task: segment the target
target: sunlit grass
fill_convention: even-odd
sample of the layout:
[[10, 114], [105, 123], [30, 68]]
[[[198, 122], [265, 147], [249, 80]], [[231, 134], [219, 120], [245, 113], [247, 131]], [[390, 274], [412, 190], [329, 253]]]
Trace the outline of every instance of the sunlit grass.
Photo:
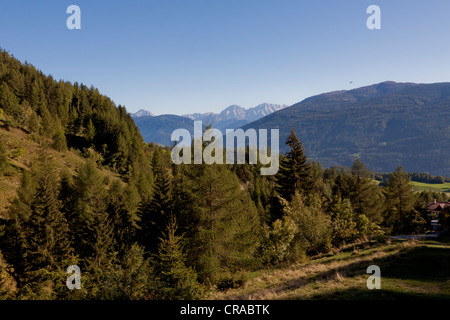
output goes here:
[[450, 193], [450, 182], [448, 182], [440, 184], [435, 184], [427, 183], [412, 181], [415, 190], [426, 191], [432, 191]]

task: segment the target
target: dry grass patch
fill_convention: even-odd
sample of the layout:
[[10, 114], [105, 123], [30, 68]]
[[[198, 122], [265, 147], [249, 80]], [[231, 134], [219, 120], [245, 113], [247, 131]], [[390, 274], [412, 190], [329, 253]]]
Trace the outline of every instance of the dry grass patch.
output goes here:
[[213, 292], [209, 298], [213, 299], [312, 299], [329, 294], [330, 292], [355, 290], [355, 288], [366, 288], [366, 282], [368, 275], [366, 271], [368, 266], [389, 259], [410, 249], [422, 246], [418, 241], [408, 241], [355, 251], [342, 252], [332, 256], [324, 257], [282, 268], [270, 270], [264, 270], [258, 275], [249, 280], [242, 288], [234, 289], [224, 292]]

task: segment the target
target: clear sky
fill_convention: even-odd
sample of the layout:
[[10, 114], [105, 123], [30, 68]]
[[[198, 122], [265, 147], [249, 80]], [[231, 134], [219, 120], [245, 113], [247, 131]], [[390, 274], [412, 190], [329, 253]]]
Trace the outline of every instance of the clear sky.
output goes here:
[[[132, 112], [144, 108], [156, 114], [180, 114], [211, 111], [217, 112], [234, 103], [249, 108], [264, 102], [292, 105], [311, 95], [334, 90], [349, 89], [388, 80], [425, 83], [450, 81], [450, 1], [410, 0], [349, 0], [333, 1], [315, 0], [129, 0], [125, 1], [103, 0], [0, 0], [0, 46], [22, 61], [27, 61], [55, 78], [92, 85]], [[74, 4], [81, 8], [81, 30], [70, 30], [66, 28], [67, 7]], [[381, 8], [381, 30], [370, 30], [366, 27], [367, 7], [374, 4]]]

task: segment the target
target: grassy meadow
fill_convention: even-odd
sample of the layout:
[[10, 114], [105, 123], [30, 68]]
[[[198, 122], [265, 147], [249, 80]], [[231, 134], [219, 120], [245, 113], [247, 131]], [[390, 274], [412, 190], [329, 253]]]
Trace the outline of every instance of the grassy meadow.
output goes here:
[[[394, 241], [383, 244], [363, 243], [346, 247], [336, 254], [323, 255], [302, 263], [278, 268], [262, 270], [248, 275], [248, 281], [239, 288], [214, 292], [210, 295], [209, 299], [343, 299], [347, 300], [362, 299], [450, 299], [450, 237], [440, 239]], [[367, 290], [366, 282], [369, 276], [366, 272], [369, 265], [378, 265], [381, 270], [381, 290]]]
[[415, 190], [424, 191], [434, 191], [439, 192], [450, 193], [450, 182], [446, 182], [442, 184], [437, 184], [427, 183], [412, 181]]

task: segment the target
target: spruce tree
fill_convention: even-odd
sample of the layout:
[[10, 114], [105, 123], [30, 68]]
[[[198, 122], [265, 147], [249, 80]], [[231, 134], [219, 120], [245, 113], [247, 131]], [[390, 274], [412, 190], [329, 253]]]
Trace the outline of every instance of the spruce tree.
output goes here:
[[88, 143], [93, 144], [95, 136], [96, 130], [91, 118], [90, 117], [85, 131], [86, 139], [90, 142]]
[[65, 150], [67, 149], [67, 145], [64, 129], [60, 123], [59, 122], [56, 126], [54, 136], [53, 134], [52, 141], [53, 139], [52, 147], [56, 150], [60, 152]]
[[191, 203], [190, 211], [185, 211], [184, 221], [189, 221], [190, 225], [183, 227], [189, 230], [189, 244], [186, 249], [191, 263], [195, 265], [201, 281], [216, 282], [226, 268], [232, 271], [247, 267], [254, 262], [254, 256], [260, 240], [261, 232], [261, 225], [256, 208], [247, 190], [242, 190], [238, 177], [223, 166], [215, 164], [211, 165], [203, 165], [191, 166], [187, 172], [186, 183], [191, 192], [189, 195]]
[[201, 288], [197, 281], [197, 276], [193, 269], [186, 266], [186, 258], [181, 244], [182, 238], [176, 235], [177, 229], [175, 219], [172, 218], [167, 226], [166, 231], [160, 241], [156, 258], [156, 262], [155, 271], [158, 276], [161, 283], [161, 287], [158, 298], [163, 299], [186, 299], [191, 300], [199, 297], [201, 293]]
[[31, 214], [25, 225], [28, 241], [28, 252], [25, 258], [28, 264], [26, 272], [33, 278], [36, 274], [39, 277], [43, 270], [50, 271], [60, 271], [67, 267], [64, 262], [71, 260], [73, 251], [69, 238], [69, 227], [66, 219], [61, 210], [61, 204], [59, 199], [59, 187], [58, 178], [52, 167], [52, 162], [45, 158], [42, 167], [37, 175], [36, 190], [31, 207]]
[[277, 179], [277, 185], [276, 190], [283, 198], [289, 201], [291, 200], [296, 191], [307, 195], [312, 188], [311, 175], [311, 168], [307, 160], [307, 158], [304, 152], [303, 146], [296, 134], [294, 127], [291, 131], [286, 143], [290, 147], [290, 151], [281, 159], [279, 172], [276, 177]]
[[114, 233], [113, 231], [114, 244], [117, 252], [122, 256], [130, 247], [133, 243], [132, 242], [135, 232], [135, 223], [132, 210], [133, 210], [134, 205], [128, 201], [126, 191], [119, 180], [115, 180], [111, 185], [109, 191], [107, 211], [108, 211], [113, 227]]
[[1, 240], [1, 246], [7, 260], [14, 268], [13, 274], [17, 283], [20, 297], [27, 298], [51, 298], [64, 287], [60, 277], [65, 269], [76, 260], [74, 256], [69, 237], [68, 224], [64, 215], [61, 211], [61, 204], [59, 198], [59, 183], [57, 174], [54, 170], [54, 163], [45, 153], [34, 166], [32, 175], [25, 172], [16, 198], [10, 208], [9, 214], [10, 218], [7, 222], [4, 236]]
[[100, 299], [119, 300], [141, 300], [154, 299], [158, 291], [158, 282], [149, 262], [149, 259], [144, 259], [144, 248], [135, 243], [124, 253], [119, 263], [114, 265], [108, 272], [103, 283], [98, 296]]
[[142, 202], [139, 210], [140, 220], [140, 237], [141, 243], [146, 248], [147, 252], [155, 253], [158, 249], [159, 239], [168, 223], [173, 210], [172, 185], [172, 179], [168, 168], [167, 168], [161, 163], [159, 151], [154, 153], [153, 160], [153, 164], [155, 179], [155, 183], [151, 199]]
[[89, 268], [101, 270], [102, 267], [110, 262], [111, 255], [113, 247], [113, 225], [108, 213], [106, 204], [107, 196], [106, 190], [103, 182], [103, 178], [92, 161], [89, 161], [82, 166], [74, 180], [74, 207], [69, 219], [71, 227], [74, 231], [73, 235], [77, 252]]

